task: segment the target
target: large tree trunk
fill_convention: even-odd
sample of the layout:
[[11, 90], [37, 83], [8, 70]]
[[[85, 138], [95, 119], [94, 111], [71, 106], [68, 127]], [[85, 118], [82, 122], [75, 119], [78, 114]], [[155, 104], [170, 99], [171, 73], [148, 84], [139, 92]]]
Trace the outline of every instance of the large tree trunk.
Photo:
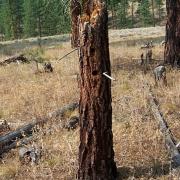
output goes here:
[[87, 180], [111, 180], [115, 179], [117, 171], [115, 162], [114, 161], [113, 140], [112, 127], [112, 117], [111, 94], [111, 84], [110, 80], [103, 76], [103, 72], [107, 72], [110, 76], [111, 73], [110, 68], [109, 45], [108, 40], [108, 16], [106, 7], [104, 2], [100, 0], [83, 0], [83, 13], [81, 17], [80, 28], [80, 48], [79, 52], [80, 70], [81, 77], [80, 98], [80, 135], [79, 160], [78, 179]]
[[167, 11], [167, 16], [166, 33], [166, 37], [165, 54], [165, 63], [171, 64], [173, 66], [180, 66], [180, 0], [168, 0], [166, 1]]
[[79, 1], [80, 0], [71, 0], [70, 10], [71, 12], [71, 30], [72, 34], [71, 39], [71, 45], [73, 48], [78, 47], [79, 35], [79, 17], [81, 13], [81, 5]]

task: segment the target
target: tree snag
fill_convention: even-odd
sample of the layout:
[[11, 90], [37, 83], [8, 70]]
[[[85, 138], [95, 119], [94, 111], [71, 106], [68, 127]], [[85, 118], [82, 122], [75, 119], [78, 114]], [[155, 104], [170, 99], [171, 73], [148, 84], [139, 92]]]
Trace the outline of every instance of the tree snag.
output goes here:
[[79, 50], [80, 72], [80, 105], [79, 109], [80, 113], [80, 135], [79, 158], [79, 167], [77, 177], [80, 180], [112, 180], [116, 178], [117, 170], [114, 160], [113, 142], [112, 125], [112, 117], [111, 94], [111, 80], [102, 75], [105, 71], [109, 75], [111, 75], [110, 65], [108, 31], [108, 15], [105, 1], [101, 0], [84, 0], [82, 5], [83, 7], [83, 12], [80, 18], [79, 31], [80, 39]]
[[164, 57], [165, 55], [165, 63], [170, 64], [173, 66], [180, 66], [180, 0], [168, 0], [166, 1], [167, 11], [167, 16], [166, 33], [166, 37], [165, 52]]
[[72, 34], [71, 39], [71, 44], [72, 48], [78, 47], [79, 33], [79, 17], [81, 13], [81, 5], [79, 1], [80, 0], [71, 0], [70, 10], [71, 12], [71, 30]]

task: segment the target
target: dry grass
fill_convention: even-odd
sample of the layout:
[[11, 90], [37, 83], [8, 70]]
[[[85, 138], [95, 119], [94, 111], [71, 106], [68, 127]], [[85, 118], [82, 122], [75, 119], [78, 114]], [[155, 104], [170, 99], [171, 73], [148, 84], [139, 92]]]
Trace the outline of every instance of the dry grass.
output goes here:
[[[143, 75], [137, 61], [130, 59], [133, 57], [139, 57], [140, 53], [139, 47], [129, 47], [128, 49], [123, 47], [110, 47], [112, 64], [112, 74], [117, 80], [112, 83], [113, 107], [113, 125], [114, 141], [115, 159], [119, 168], [120, 173], [123, 179], [178, 179], [178, 175], [174, 177], [170, 170], [170, 164], [169, 157], [164, 145], [164, 141], [161, 133], [158, 129], [158, 124], [153, 117], [147, 99], [148, 92], [142, 84], [145, 78], [152, 86], [154, 82], [151, 73]], [[78, 72], [78, 59], [76, 53], [72, 54], [62, 61], [57, 63], [56, 60], [70, 50], [69, 45], [65, 43], [61, 46], [51, 49], [45, 49], [44, 57], [50, 59], [56, 71], [52, 74], [45, 73], [35, 74], [35, 64], [19, 65], [13, 64], [6, 67], [0, 67], [0, 118], [4, 118], [11, 122], [19, 122], [27, 123], [34, 117], [42, 117], [53, 110], [71, 102], [78, 101], [79, 95], [75, 74]], [[43, 146], [43, 155], [39, 165], [35, 166], [21, 164], [18, 159], [18, 150], [13, 150], [4, 157], [0, 165], [2, 167], [0, 171], [0, 179], [75, 179], [77, 168], [78, 149], [79, 139], [79, 130], [69, 131], [59, 129], [57, 125], [58, 121], [48, 123], [47, 127], [53, 129], [52, 133], [46, 136], [40, 133], [38, 137], [37, 144]], [[180, 139], [179, 127], [180, 91], [180, 72], [173, 70], [173, 71], [168, 70], [168, 88], [159, 87], [153, 90], [161, 104], [161, 108], [171, 128], [176, 139]], [[154, 57], [162, 57], [163, 53], [163, 49], [159, 46], [154, 49]]]

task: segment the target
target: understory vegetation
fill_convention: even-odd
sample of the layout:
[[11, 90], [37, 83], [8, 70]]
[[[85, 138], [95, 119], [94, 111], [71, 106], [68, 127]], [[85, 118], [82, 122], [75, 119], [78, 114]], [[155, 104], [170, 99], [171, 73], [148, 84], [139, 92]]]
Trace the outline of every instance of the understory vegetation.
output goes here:
[[[114, 140], [115, 160], [117, 164], [119, 175], [124, 179], [178, 179], [179, 175], [171, 171], [171, 164], [169, 155], [165, 147], [164, 139], [159, 129], [158, 124], [154, 118], [151, 111], [148, 99], [148, 90], [145, 85], [146, 80], [152, 87], [153, 92], [160, 103], [160, 108], [165, 117], [176, 140], [180, 139], [179, 123], [180, 107], [180, 73], [178, 70], [167, 68], [167, 75], [168, 87], [162, 86], [154, 87], [154, 81], [152, 73], [152, 68], [156, 66], [161, 61], [151, 64], [151, 68], [146, 75], [144, 75], [139, 61], [132, 58], [139, 58], [141, 53], [140, 46], [132, 46], [128, 47], [110, 44], [110, 50], [112, 69], [112, 77], [117, 80], [112, 82], [113, 127]], [[61, 61], [57, 60], [71, 50], [69, 42], [61, 45], [50, 48], [44, 46], [40, 54], [41, 58], [50, 61], [54, 68], [54, 73], [36, 73], [36, 63], [24, 64], [11, 64], [0, 68], [0, 119], [6, 119], [11, 125], [12, 130], [31, 121], [35, 118], [42, 118], [51, 112], [70, 103], [79, 101], [79, 90], [76, 75], [79, 71], [78, 67], [79, 63], [76, 51]], [[17, 148], [4, 155], [0, 162], [0, 179], [75, 179], [78, 166], [78, 161], [79, 129], [68, 131], [60, 126], [62, 123], [67, 121], [70, 117], [78, 114], [77, 110], [66, 114], [63, 118], [57, 119], [53, 119], [44, 126], [40, 132], [34, 134], [35, 139], [34, 143], [42, 147], [42, 157], [37, 165], [22, 164], [19, 159]], [[163, 55], [164, 47], [157, 44], [153, 49], [153, 58], [162, 59]], [[32, 47], [28, 52], [38, 52], [36, 47]], [[7, 56], [2, 55], [1, 59], [7, 58]]]

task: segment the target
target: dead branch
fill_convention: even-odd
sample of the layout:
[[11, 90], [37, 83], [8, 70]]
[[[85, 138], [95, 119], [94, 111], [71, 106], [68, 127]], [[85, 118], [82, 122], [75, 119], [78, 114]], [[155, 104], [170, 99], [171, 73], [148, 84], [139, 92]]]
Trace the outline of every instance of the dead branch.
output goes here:
[[69, 55], [70, 54], [79, 49], [77, 48], [74, 49], [66, 54], [57, 60], [59, 61], [63, 59]]
[[0, 154], [1, 154], [6, 151], [7, 151], [8, 148], [6, 147], [10, 146], [9, 148], [9, 150], [11, 146], [14, 147], [13, 143], [17, 141], [18, 139], [22, 139], [24, 137], [32, 135], [32, 134], [34, 131], [38, 131], [40, 126], [41, 126], [47, 122], [48, 120], [46, 117], [45, 119], [39, 120], [28, 124], [14, 131], [12, 131], [2, 136], [0, 136]]
[[158, 102], [154, 96], [150, 88], [149, 89], [149, 100], [151, 107], [152, 112], [155, 119], [158, 121], [160, 129], [165, 139], [165, 144], [175, 166], [180, 166], [180, 151], [179, 153], [178, 149], [176, 145], [176, 142], [169, 128], [167, 123], [162, 114], [159, 108]]
[[46, 118], [35, 120], [35, 121], [21, 127], [14, 131], [12, 131], [4, 135], [0, 136], [0, 155], [1, 155], [6, 152], [12, 149], [17, 147], [17, 140], [24, 139], [22, 138], [27, 138], [27, 136], [32, 136], [33, 134], [33, 132], [37, 132], [41, 129], [39, 128], [44, 126], [43, 125], [49, 121], [50, 119], [55, 118], [61, 118], [69, 111], [73, 111], [79, 107], [79, 104], [77, 103], [71, 103], [71, 104], [64, 106], [64, 107], [52, 112], [53, 113], [49, 113]]
[[14, 56], [7, 59], [1, 62], [0, 61], [0, 66], [4, 66], [9, 64], [12, 63], [19, 63], [17, 62], [25, 63], [29, 63], [29, 61], [23, 54], [19, 54], [21, 55]]
[[73, 111], [79, 107], [79, 104], [77, 103], [74, 103], [67, 105], [62, 108], [56, 110], [48, 114], [49, 117], [52, 118], [59, 118], [57, 117], [62, 118], [64, 116], [67, 111]]
[[1, 155], [6, 152], [11, 151], [9, 150], [14, 149], [20, 147], [21, 147], [28, 144], [33, 141], [34, 141], [34, 140], [33, 136], [28, 136], [30, 137], [26, 137], [22, 139], [15, 141], [9, 145], [5, 145], [1, 150], [0, 148], [0, 155]]

